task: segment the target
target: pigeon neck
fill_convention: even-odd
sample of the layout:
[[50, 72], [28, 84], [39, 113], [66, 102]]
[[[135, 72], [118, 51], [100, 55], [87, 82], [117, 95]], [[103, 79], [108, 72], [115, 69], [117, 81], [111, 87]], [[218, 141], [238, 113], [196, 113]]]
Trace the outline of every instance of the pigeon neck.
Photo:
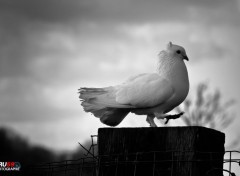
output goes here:
[[157, 69], [157, 73], [166, 79], [167, 79], [171, 78], [171, 74], [175, 73], [173, 72], [176, 62], [175, 60], [174, 62], [174, 58], [168, 56], [168, 53], [165, 51], [161, 51], [163, 52], [160, 52], [159, 56]]
[[159, 55], [158, 65], [157, 69], [157, 73], [162, 77], [172, 82], [176, 82], [181, 81], [188, 82], [188, 75], [185, 63], [181, 60], [177, 58], [173, 57], [169, 57], [168, 53], [166, 51], [162, 51]]

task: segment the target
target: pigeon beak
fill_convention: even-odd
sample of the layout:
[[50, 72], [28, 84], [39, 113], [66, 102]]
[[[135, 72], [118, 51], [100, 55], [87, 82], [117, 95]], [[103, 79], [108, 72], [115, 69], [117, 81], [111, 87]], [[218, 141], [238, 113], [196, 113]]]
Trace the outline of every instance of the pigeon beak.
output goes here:
[[187, 56], [183, 56], [183, 60], [185, 60], [189, 61], [188, 57]]

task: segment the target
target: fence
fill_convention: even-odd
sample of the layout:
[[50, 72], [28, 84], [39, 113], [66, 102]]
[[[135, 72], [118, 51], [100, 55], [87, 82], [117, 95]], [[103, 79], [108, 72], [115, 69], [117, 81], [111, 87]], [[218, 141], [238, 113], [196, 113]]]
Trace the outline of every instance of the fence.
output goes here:
[[[125, 175], [129, 175], [134, 176], [138, 173], [143, 173], [144, 171], [148, 175], [156, 176], [161, 175], [175, 175], [174, 171], [176, 167], [180, 167], [185, 164], [197, 164], [201, 166], [202, 163], [210, 165], [217, 160], [218, 152], [209, 152], [187, 151], [161, 151], [141, 152], [126, 154], [119, 154], [108, 156], [109, 155], [99, 156], [96, 154], [96, 150], [97, 144], [94, 144], [93, 139], [96, 135], [91, 136], [92, 140], [92, 144], [88, 150], [82, 145], [80, 144], [82, 148], [86, 150], [86, 156], [77, 160], [68, 160], [57, 162], [46, 163], [29, 166], [22, 169], [26, 175], [45, 176], [102, 176], [103, 174], [102, 170], [104, 170], [104, 175], [109, 172], [110, 173], [114, 173], [114, 176]], [[232, 165], [236, 163], [236, 164], [240, 165], [240, 159], [233, 159], [232, 156], [236, 153], [240, 153], [239, 151], [226, 151], [224, 161], [223, 159], [223, 164], [229, 164], [228, 169], [224, 169], [214, 168], [209, 171], [205, 174], [210, 176], [216, 174], [216, 172], [220, 170], [226, 173], [230, 176], [236, 176], [232, 171]], [[180, 160], [181, 156], [192, 155], [199, 155], [201, 159], [191, 160]], [[167, 157], [162, 157], [165, 155]]]

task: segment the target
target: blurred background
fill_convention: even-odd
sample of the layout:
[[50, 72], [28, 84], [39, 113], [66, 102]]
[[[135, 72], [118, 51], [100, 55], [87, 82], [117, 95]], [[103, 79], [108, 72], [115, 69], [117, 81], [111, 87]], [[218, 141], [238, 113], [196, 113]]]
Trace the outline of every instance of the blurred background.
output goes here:
[[[83, 87], [101, 87], [119, 84], [132, 75], [155, 71], [157, 54], [164, 49], [169, 41], [184, 47], [190, 60], [186, 63], [189, 73], [191, 89], [187, 101], [180, 107], [187, 112], [185, 118], [170, 122], [170, 126], [195, 125], [201, 125], [218, 129], [226, 134], [226, 143], [227, 149], [239, 149], [238, 141], [240, 122], [240, 93], [239, 70], [240, 62], [239, 42], [240, 38], [240, 0], [197, 0], [164, 0], [160, 1], [156, 0], [66, 0], [0, 0], [0, 114], [1, 140], [5, 140], [6, 146], [21, 146], [16, 141], [21, 141], [25, 149], [37, 147], [46, 152], [61, 153], [75, 152], [79, 147], [78, 142], [85, 143], [90, 139], [90, 135], [97, 134], [98, 128], [105, 127], [99, 120], [83, 111], [78, 98], [78, 88]], [[137, 116], [130, 114], [118, 127], [147, 127], [146, 116]], [[205, 109], [211, 106], [211, 110]], [[201, 120], [194, 118], [199, 116]], [[159, 126], [163, 125], [158, 121]], [[6, 149], [9, 155], [10, 151]]]

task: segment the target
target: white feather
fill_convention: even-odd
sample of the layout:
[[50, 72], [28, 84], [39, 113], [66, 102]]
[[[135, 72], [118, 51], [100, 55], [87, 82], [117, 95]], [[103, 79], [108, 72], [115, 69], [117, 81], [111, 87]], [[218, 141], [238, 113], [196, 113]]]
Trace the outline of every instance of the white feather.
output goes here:
[[116, 97], [116, 101], [121, 104], [129, 104], [137, 108], [144, 108], [156, 106], [156, 105], [161, 104], [168, 100], [173, 94], [174, 91], [172, 85], [167, 80], [163, 78], [158, 74], [143, 74], [138, 76], [137, 76], [117, 88]]

